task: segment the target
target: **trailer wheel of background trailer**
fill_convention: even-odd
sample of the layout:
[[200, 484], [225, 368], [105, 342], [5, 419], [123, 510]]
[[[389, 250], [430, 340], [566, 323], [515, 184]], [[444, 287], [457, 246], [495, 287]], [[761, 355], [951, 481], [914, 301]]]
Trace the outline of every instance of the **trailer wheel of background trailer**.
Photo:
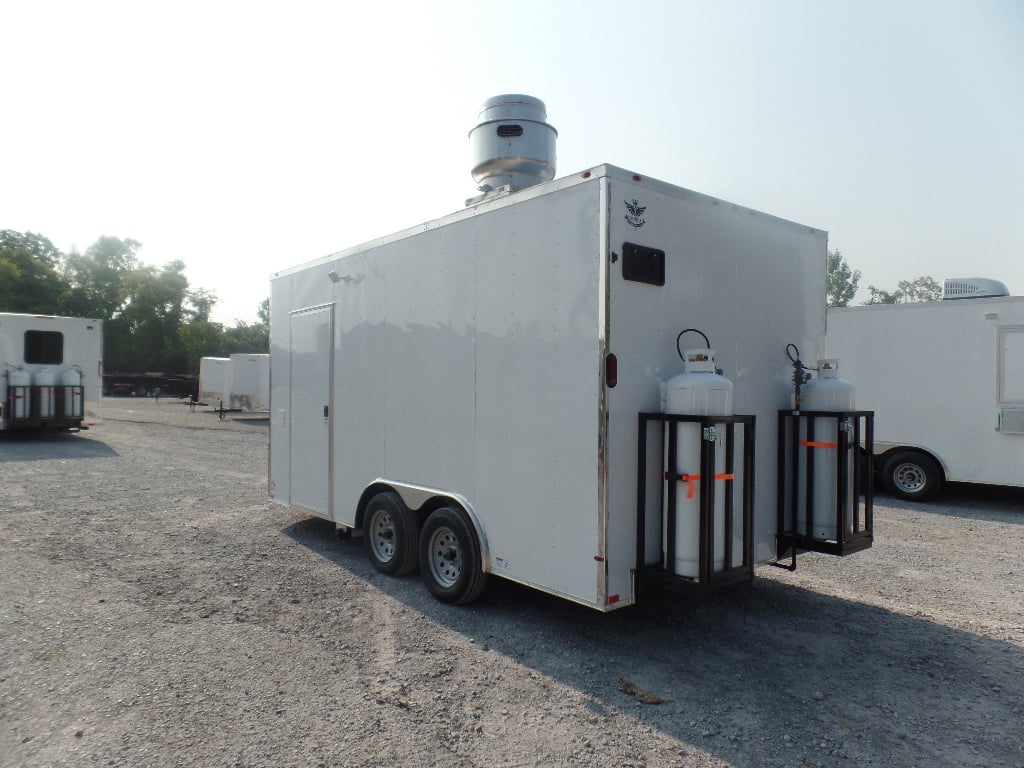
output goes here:
[[420, 538], [420, 572], [430, 592], [439, 600], [446, 603], [463, 604], [473, 601], [480, 595], [486, 583], [487, 575], [482, 568], [481, 547], [472, 524], [463, 510], [452, 507], [442, 507], [430, 514], [425, 523]]
[[884, 486], [892, 495], [905, 500], [919, 501], [931, 498], [942, 486], [944, 479], [942, 470], [938, 463], [925, 453], [911, 450], [894, 451], [885, 457], [882, 467], [882, 481]]
[[364, 549], [370, 561], [378, 571], [387, 575], [404, 576], [414, 570], [417, 564], [417, 551], [419, 539], [419, 524], [417, 518], [394, 493], [379, 493], [369, 501], [364, 514]]

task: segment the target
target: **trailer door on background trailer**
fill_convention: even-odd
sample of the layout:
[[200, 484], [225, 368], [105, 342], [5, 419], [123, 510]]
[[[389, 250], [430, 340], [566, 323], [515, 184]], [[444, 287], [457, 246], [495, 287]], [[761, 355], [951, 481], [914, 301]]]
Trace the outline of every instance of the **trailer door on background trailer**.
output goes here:
[[328, 305], [293, 312], [290, 319], [290, 343], [289, 356], [291, 381], [302, 385], [290, 387], [289, 447], [290, 457], [290, 503], [324, 515], [328, 510], [330, 395], [333, 307]]
[[1024, 434], [1024, 325], [998, 327], [997, 369], [998, 401], [1000, 407], [998, 432], [1016, 436]]

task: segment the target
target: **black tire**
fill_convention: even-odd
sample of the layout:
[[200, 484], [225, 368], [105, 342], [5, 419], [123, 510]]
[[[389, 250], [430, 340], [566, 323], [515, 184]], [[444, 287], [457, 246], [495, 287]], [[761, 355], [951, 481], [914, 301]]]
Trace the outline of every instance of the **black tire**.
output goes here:
[[378, 494], [371, 499], [364, 512], [363, 541], [367, 557], [379, 572], [393, 576], [404, 576], [413, 571], [417, 564], [417, 549], [419, 538], [419, 524], [417, 518], [395, 494], [385, 492]]
[[465, 512], [461, 508], [445, 507], [435, 510], [427, 519], [420, 535], [419, 560], [421, 574], [430, 592], [440, 601], [453, 604], [466, 604], [476, 599], [485, 587], [488, 575], [482, 569], [481, 547], [473, 526]]
[[905, 500], [918, 501], [927, 500], [936, 494], [942, 486], [944, 479], [943, 473], [938, 463], [926, 454], [918, 451], [904, 450], [894, 452], [886, 456], [883, 462], [881, 479], [884, 486], [892, 495]]

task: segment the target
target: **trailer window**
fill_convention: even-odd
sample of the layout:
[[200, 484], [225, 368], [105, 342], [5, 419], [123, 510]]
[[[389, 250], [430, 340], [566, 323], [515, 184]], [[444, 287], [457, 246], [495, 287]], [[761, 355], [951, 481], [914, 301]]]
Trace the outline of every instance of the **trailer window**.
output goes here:
[[665, 285], [665, 251], [630, 243], [623, 243], [623, 252], [622, 277], [627, 280], [661, 286]]
[[25, 332], [24, 361], [29, 364], [46, 364], [51, 365], [63, 363], [63, 334], [59, 332], [49, 331], [30, 330]]

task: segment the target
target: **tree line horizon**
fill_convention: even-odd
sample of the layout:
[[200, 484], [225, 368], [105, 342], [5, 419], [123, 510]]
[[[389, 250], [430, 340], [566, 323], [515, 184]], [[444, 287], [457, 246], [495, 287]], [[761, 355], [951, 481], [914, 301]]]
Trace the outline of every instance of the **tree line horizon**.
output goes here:
[[[846, 307], [857, 294], [861, 277], [861, 272], [852, 268], [839, 250], [827, 251], [826, 287], [827, 307]], [[877, 304], [911, 303], [940, 300], [942, 296], [942, 288], [936, 280], [929, 276], [920, 276], [912, 280], [899, 281], [896, 290], [887, 291], [872, 285], [868, 287], [869, 297], [862, 303], [866, 305]]]
[[178, 259], [157, 268], [142, 262], [138, 255], [143, 245], [137, 241], [103, 235], [82, 252], [63, 253], [46, 237], [37, 233], [0, 230], [0, 311], [6, 312], [94, 318], [103, 321], [103, 369], [109, 373], [158, 372], [170, 375], [197, 375], [201, 357], [226, 357], [234, 353], [265, 353], [269, 351], [269, 297], [258, 304], [256, 323], [237, 320], [231, 328], [210, 319], [211, 312], [218, 300], [215, 292], [204, 288], [192, 288], [185, 274], [186, 264]]

